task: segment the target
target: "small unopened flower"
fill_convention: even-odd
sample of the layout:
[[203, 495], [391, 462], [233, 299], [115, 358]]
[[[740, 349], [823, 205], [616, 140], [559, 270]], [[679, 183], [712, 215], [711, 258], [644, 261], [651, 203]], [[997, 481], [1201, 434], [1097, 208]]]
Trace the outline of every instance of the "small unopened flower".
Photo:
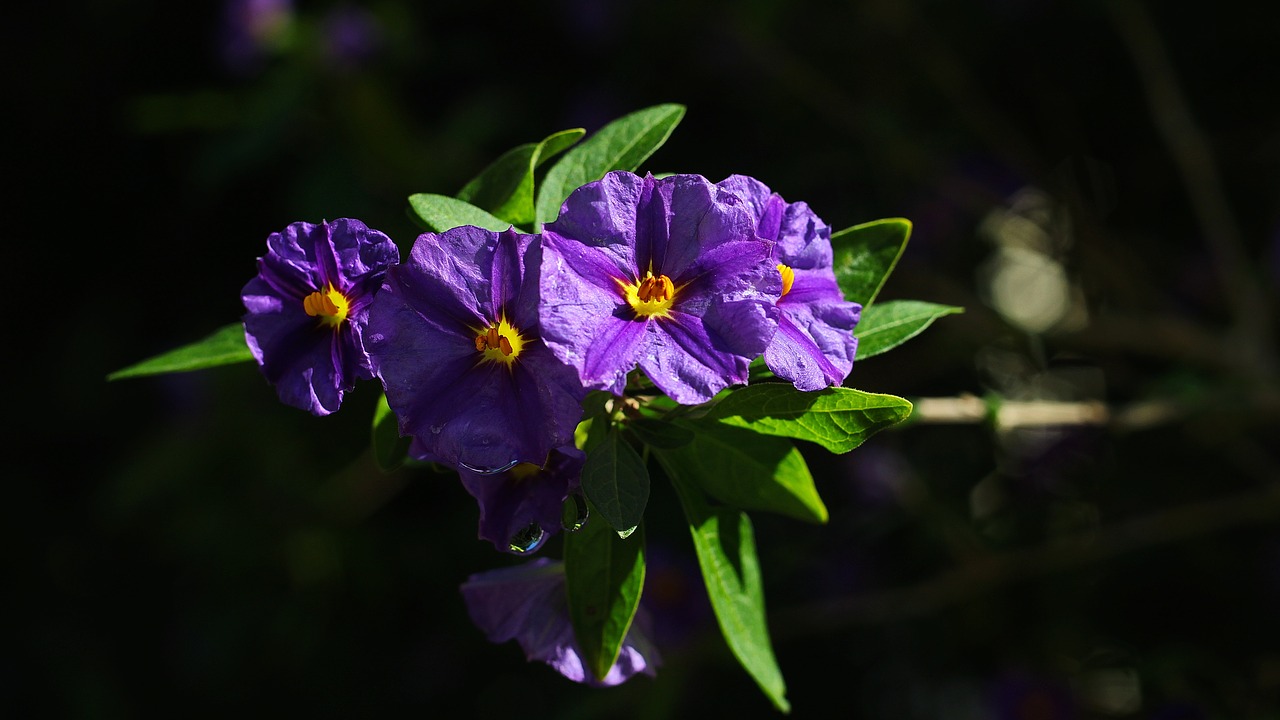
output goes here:
[[440, 234], [426, 232], [417, 239], [406, 262], [392, 269], [370, 312], [369, 351], [389, 405], [398, 418], [401, 434], [412, 438], [421, 451], [454, 468], [490, 475], [509, 470], [522, 462], [542, 467], [553, 449], [573, 444], [574, 431], [583, 414], [580, 402], [586, 393], [573, 369], [560, 362], [541, 341], [538, 311], [538, 274], [542, 252], [536, 237], [509, 230], [499, 233], [465, 225]]
[[542, 285], [543, 340], [558, 357], [576, 368], [585, 386], [622, 395], [628, 373], [638, 365], [657, 387], [678, 403], [694, 404], [706, 401], [728, 385], [747, 382], [749, 363], [765, 349], [778, 324], [769, 314], [782, 286], [779, 274], [769, 260], [769, 243], [756, 235], [756, 220], [737, 197], [697, 175], [675, 175], [658, 179], [626, 172], [613, 172], [572, 192], [557, 220], [544, 226]]
[[387, 269], [399, 262], [399, 249], [389, 237], [351, 218], [316, 224], [298, 221], [267, 237], [268, 253], [257, 260], [259, 273], [244, 286], [241, 295], [247, 311], [243, 318], [247, 344], [267, 380], [274, 385], [282, 402], [324, 416], [339, 409], [344, 395], [357, 381], [374, 377], [362, 339], [369, 306], [380, 287]]
[[625, 638], [618, 657], [603, 680], [598, 680], [584, 664], [581, 650], [576, 641], [568, 610], [563, 563], [545, 558], [538, 558], [522, 565], [488, 571], [471, 576], [460, 588], [470, 616], [493, 644], [516, 640], [530, 661], [544, 662], [571, 681], [598, 686], [616, 686], [638, 673], [655, 676], [662, 659], [647, 637], [648, 614], [642, 604]]
[[798, 390], [811, 391], [842, 384], [852, 368], [858, 342], [852, 331], [860, 319], [861, 305], [846, 300], [834, 275], [830, 228], [803, 202], [788, 203], [758, 180], [735, 174], [719, 183], [720, 187], [739, 196], [752, 210], [758, 222], [757, 231], [760, 236], [773, 241], [774, 263], [783, 287], [775, 305], [779, 309], [778, 330], [763, 353], [766, 366], [778, 377], [791, 381]]

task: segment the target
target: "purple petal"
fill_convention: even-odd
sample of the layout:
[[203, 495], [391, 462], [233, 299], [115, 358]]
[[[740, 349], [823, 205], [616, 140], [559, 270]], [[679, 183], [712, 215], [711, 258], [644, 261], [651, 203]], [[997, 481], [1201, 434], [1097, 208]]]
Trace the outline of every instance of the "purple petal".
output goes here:
[[646, 179], [632, 173], [613, 172], [598, 181], [584, 185], [573, 191], [566, 200], [557, 219], [544, 226], [544, 238], [559, 237], [573, 239], [598, 249], [609, 257], [613, 267], [628, 269], [633, 272], [637, 265], [636, 254], [636, 209], [645, 190]]
[[529, 660], [544, 662], [572, 681], [597, 686], [615, 686], [639, 673], [654, 676], [661, 659], [645, 634], [650, 622], [642, 606], [624, 640], [618, 659], [601, 682], [585, 669], [569, 616], [562, 563], [545, 558], [538, 558], [525, 564], [472, 575], [460, 588], [471, 618], [491, 642], [498, 643], [516, 640]]
[[548, 235], [543, 241], [542, 284], [542, 340], [562, 362], [578, 368], [581, 382], [588, 387], [621, 394], [629, 371], [635, 366], [637, 356], [643, 351], [646, 340], [644, 322], [634, 320], [632, 311], [623, 302], [614, 273], [621, 274], [611, 263], [610, 257], [598, 249]]
[[798, 390], [809, 391], [842, 384], [852, 368], [857, 348], [857, 338], [852, 333], [860, 318], [861, 305], [845, 301], [829, 272], [802, 270], [796, 272], [792, 290], [777, 303], [780, 314], [779, 330], [764, 353], [765, 364], [778, 377], [792, 381]]
[[719, 183], [720, 187], [739, 196], [758, 218], [758, 234], [776, 241], [773, 248], [775, 261], [790, 267], [794, 273], [794, 282], [789, 292], [778, 299], [779, 329], [764, 353], [765, 363], [775, 375], [793, 382], [798, 389], [808, 391], [841, 384], [852, 368], [858, 342], [852, 332], [860, 318], [861, 306], [845, 300], [834, 276], [829, 227], [803, 201], [788, 204], [759, 181], [736, 174]]
[[713, 339], [699, 317], [674, 313], [671, 318], [655, 324], [651, 354], [640, 359], [639, 365], [658, 388], [679, 404], [695, 404], [707, 401], [731, 383], [746, 383], [750, 361], [744, 357], [717, 347], [724, 344], [719, 338]]

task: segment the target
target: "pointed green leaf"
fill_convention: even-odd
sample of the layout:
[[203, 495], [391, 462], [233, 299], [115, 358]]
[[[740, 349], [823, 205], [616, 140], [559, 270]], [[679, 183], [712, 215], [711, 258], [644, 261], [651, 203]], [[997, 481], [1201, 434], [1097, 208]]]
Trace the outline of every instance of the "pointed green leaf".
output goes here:
[[542, 140], [533, 158], [532, 164], [535, 169], [578, 142], [587, 132], [582, 128], [572, 128], [555, 133]]
[[654, 152], [664, 144], [685, 113], [686, 107], [678, 104], [663, 104], [639, 110], [608, 123], [590, 137], [572, 149], [550, 168], [537, 191], [535, 232], [539, 232], [541, 224], [549, 222], [556, 218], [564, 201], [573, 190], [584, 184], [600, 179], [608, 172], [618, 170], [634, 171]]
[[865, 307], [871, 305], [904, 251], [912, 229], [911, 221], [900, 218], [890, 218], [859, 224], [832, 234], [833, 259], [836, 278], [847, 300], [859, 303]]
[[409, 437], [402, 437], [399, 430], [397, 417], [390, 408], [384, 394], [380, 394], [374, 413], [372, 425], [372, 440], [373, 454], [380, 469], [389, 472], [401, 467], [406, 461], [411, 440]]
[[856, 359], [865, 359], [888, 351], [904, 343], [922, 332], [938, 318], [963, 312], [965, 308], [913, 300], [894, 300], [877, 304], [864, 309], [854, 333], [858, 340]]
[[814, 442], [834, 453], [844, 453], [854, 449], [879, 430], [901, 422], [910, 414], [913, 405], [905, 399], [891, 395], [871, 393], [843, 387], [833, 387], [811, 392], [803, 392], [786, 383], [764, 383], [734, 390], [726, 395], [707, 411], [705, 418], [768, 435], [775, 435]]
[[636, 451], [625, 439], [617, 428], [609, 428], [602, 440], [588, 451], [581, 473], [581, 486], [586, 496], [608, 524], [625, 538], [640, 524], [647, 503], [650, 489], [650, 479], [644, 462]]
[[686, 478], [697, 484], [700, 489], [723, 503], [745, 510], [757, 510], [776, 513], [808, 523], [821, 524], [828, 521], [828, 511], [819, 494], [804, 458], [791, 441], [780, 437], [771, 437], [710, 420], [683, 420], [673, 423], [693, 434], [693, 441], [679, 448], [655, 448], [667, 462], [678, 464]]
[[494, 231], [503, 231], [511, 227], [512, 223], [496, 217], [482, 209], [461, 200], [447, 196], [427, 193], [419, 193], [409, 197], [410, 218], [429, 232], [441, 232], [464, 225], [471, 225]]
[[598, 679], [603, 679], [615, 662], [640, 602], [646, 570], [643, 531], [628, 539], [620, 539], [606, 523], [588, 521], [579, 531], [565, 533], [564, 562], [569, 612], [576, 639], [583, 653], [583, 664]]
[[134, 377], [191, 371], [254, 360], [246, 343], [243, 324], [238, 322], [223, 327], [198, 341], [161, 354], [120, 370], [110, 373], [107, 377], [108, 381]]
[[687, 473], [687, 468], [671, 460], [667, 451], [656, 451], [657, 456], [677, 490], [690, 530], [706, 588], [720, 628], [728, 646], [743, 667], [780, 712], [789, 712], [785, 683], [772, 648], [766, 617], [762, 578], [757, 557], [752, 524], [746, 514], [731, 507], [711, 507]]
[[467, 202], [515, 225], [524, 226], [534, 221], [534, 172], [539, 165], [577, 142], [585, 133], [585, 129], [577, 128], [552, 134], [540, 142], [523, 144], [506, 152], [465, 185], [455, 198]]
[[[533, 156], [539, 143], [526, 143], [511, 149], [499, 157], [463, 186], [455, 196], [457, 200], [462, 200], [502, 218], [511, 219], [504, 209], [509, 205], [517, 205], [516, 196], [532, 192], [532, 183], [529, 173]], [[522, 188], [527, 178], [529, 187]]]

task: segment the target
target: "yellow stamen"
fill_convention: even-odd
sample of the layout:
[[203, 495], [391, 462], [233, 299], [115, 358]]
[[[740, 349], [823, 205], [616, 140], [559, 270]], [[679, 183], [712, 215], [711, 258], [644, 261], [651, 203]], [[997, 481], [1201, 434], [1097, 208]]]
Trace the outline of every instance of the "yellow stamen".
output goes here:
[[349, 310], [349, 303], [346, 297], [330, 283], [324, 290], [313, 292], [303, 300], [304, 309], [309, 316], [320, 318], [322, 322], [336, 328], [347, 318]]
[[518, 330], [503, 317], [497, 324], [478, 330], [475, 340], [476, 349], [483, 354], [483, 360], [498, 361], [510, 366], [517, 358], [526, 344], [530, 341], [522, 336]]
[[664, 274], [655, 277], [650, 270], [644, 278], [634, 284], [626, 284], [618, 281], [626, 301], [639, 317], [669, 317], [669, 312], [674, 303], [677, 290], [669, 277]]
[[794, 272], [791, 267], [784, 264], [778, 264], [777, 267], [781, 275], [782, 283], [782, 289], [780, 297], [785, 297], [790, 291], [794, 282]]

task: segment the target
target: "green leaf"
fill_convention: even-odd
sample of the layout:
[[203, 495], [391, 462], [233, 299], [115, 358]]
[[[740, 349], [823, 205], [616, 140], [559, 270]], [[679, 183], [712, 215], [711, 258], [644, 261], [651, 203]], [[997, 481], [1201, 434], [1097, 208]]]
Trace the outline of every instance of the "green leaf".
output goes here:
[[858, 338], [857, 359], [865, 359], [888, 351], [904, 343], [922, 332], [939, 317], [963, 312], [965, 308], [913, 300], [892, 300], [865, 308], [853, 334]]
[[678, 104], [662, 104], [636, 111], [608, 123], [589, 138], [569, 151], [549, 169], [537, 191], [535, 227], [534, 231], [539, 233], [541, 224], [555, 220], [564, 201], [572, 191], [584, 184], [600, 179], [608, 172], [616, 170], [634, 171], [654, 152], [664, 144], [685, 114], [686, 108]]
[[877, 431], [903, 421], [912, 411], [912, 404], [905, 399], [891, 395], [871, 393], [843, 387], [834, 387], [812, 392], [800, 391], [786, 383], [766, 383], [737, 389], [729, 393], [707, 411], [705, 418], [766, 435], [774, 435], [814, 442], [834, 453], [845, 453], [857, 447]]
[[643, 531], [628, 539], [619, 538], [605, 523], [588, 521], [579, 531], [565, 533], [564, 560], [569, 613], [577, 642], [583, 653], [583, 664], [599, 679], [603, 679], [615, 662], [640, 602], [646, 570]]
[[904, 251], [912, 229], [911, 222], [900, 217], [873, 221], [853, 226], [832, 234], [833, 259], [836, 278], [847, 300], [858, 303], [866, 307], [871, 305]]
[[751, 522], [747, 514], [732, 508], [710, 506], [687, 473], [687, 468], [672, 462], [665, 451], [656, 453], [677, 491], [689, 526], [705, 585], [723, 636], [730, 649], [743, 667], [780, 711], [789, 712], [785, 683], [773, 651], [766, 620], [763, 586]]
[[385, 471], [392, 471], [402, 466], [407, 458], [411, 439], [400, 435], [397, 417], [390, 408], [384, 394], [380, 394], [374, 413], [372, 425], [372, 444], [374, 456], [379, 467]]
[[681, 420], [676, 424], [694, 435], [691, 443], [676, 449], [654, 449], [665, 465], [673, 464], [681, 468], [683, 475], [719, 501], [741, 509], [768, 511], [809, 523], [822, 524], [828, 521], [828, 512], [818, 492], [804, 458], [791, 441], [784, 438], [765, 436], [749, 430], [705, 419], [701, 420]]
[[504, 231], [511, 227], [512, 223], [494, 216], [482, 209], [461, 200], [447, 196], [428, 193], [420, 193], [409, 196], [410, 217], [427, 231], [434, 232], [441, 232], [464, 225], [471, 225], [494, 231]]
[[609, 428], [603, 439], [588, 451], [581, 473], [581, 486], [586, 496], [604, 519], [625, 539], [640, 523], [647, 503], [650, 489], [650, 480], [644, 461], [625, 439], [617, 428]]
[[223, 327], [198, 341], [164, 353], [107, 375], [107, 381], [135, 377], [191, 371], [254, 360], [253, 356], [246, 343], [243, 323], [236, 322]]
[[577, 142], [585, 133], [585, 129], [577, 128], [552, 134], [540, 142], [523, 144], [505, 153], [464, 186], [455, 197], [460, 200], [465, 201], [515, 225], [524, 226], [534, 221], [534, 171], [544, 162]]
[[539, 147], [533, 158], [532, 165], [535, 169], [578, 142], [586, 133], [584, 128], [574, 128], [565, 130], [552, 134], [539, 143]]
[[640, 442], [655, 448], [676, 448], [687, 444], [694, 439], [694, 434], [687, 429], [665, 420], [645, 417], [637, 417], [627, 422], [627, 427]]

